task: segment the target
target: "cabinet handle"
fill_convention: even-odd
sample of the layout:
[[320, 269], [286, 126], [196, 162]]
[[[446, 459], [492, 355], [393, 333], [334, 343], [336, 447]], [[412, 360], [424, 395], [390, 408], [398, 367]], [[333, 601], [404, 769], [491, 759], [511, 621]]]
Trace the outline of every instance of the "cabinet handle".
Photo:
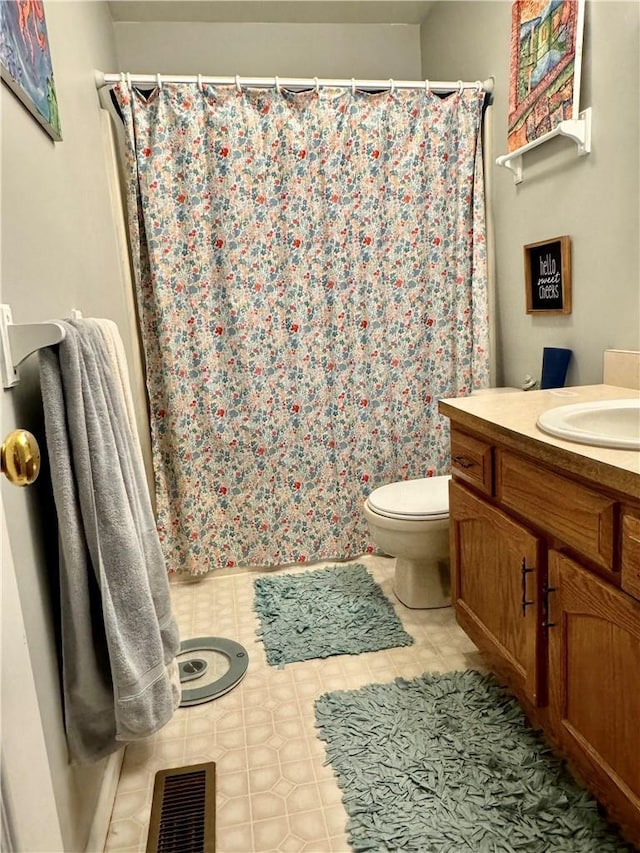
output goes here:
[[463, 455], [458, 455], [452, 458], [454, 462], [461, 467], [466, 469], [469, 468], [474, 467], [475, 463], [474, 461]]
[[549, 621], [549, 593], [556, 592], [557, 588], [548, 586], [546, 583], [543, 588], [543, 600], [544, 616], [543, 627], [546, 631], [551, 627], [555, 627], [556, 623]]
[[526, 567], [526, 560], [523, 556], [521, 568], [522, 592], [522, 598], [521, 602], [522, 608], [522, 612], [523, 618], [526, 614], [526, 607], [536, 603], [532, 600], [527, 600], [526, 595], [526, 575], [535, 571], [535, 569]]

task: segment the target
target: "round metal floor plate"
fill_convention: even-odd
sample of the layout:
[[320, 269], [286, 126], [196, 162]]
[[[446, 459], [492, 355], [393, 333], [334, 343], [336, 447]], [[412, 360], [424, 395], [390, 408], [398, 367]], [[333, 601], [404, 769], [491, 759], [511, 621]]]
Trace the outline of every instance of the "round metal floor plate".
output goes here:
[[[245, 675], [248, 667], [248, 653], [239, 643], [225, 638], [217, 637], [201, 637], [183, 641], [180, 648], [180, 656], [186, 661], [200, 657], [200, 653], [205, 654], [209, 652], [225, 657], [229, 668], [222, 674], [215, 679], [216, 667], [210, 665], [203, 668], [202, 676], [190, 678], [195, 687], [183, 689], [180, 707], [195, 705], [215, 699], [229, 691], [239, 683]], [[214, 679], [202, 684], [197, 684], [207, 674], [214, 674]]]

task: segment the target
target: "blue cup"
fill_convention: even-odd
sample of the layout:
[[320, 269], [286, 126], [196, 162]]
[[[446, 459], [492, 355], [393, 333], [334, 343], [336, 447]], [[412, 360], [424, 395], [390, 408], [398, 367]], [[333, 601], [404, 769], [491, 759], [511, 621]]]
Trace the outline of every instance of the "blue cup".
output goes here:
[[564, 387], [568, 366], [572, 354], [572, 350], [564, 348], [545, 347], [543, 351], [542, 374], [540, 388], [547, 389]]

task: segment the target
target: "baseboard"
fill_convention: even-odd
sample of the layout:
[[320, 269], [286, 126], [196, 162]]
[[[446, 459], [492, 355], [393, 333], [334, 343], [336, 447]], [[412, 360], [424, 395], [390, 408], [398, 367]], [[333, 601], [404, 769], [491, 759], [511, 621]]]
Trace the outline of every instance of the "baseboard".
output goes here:
[[118, 785], [124, 754], [124, 748], [108, 757], [102, 784], [99, 794], [86, 848], [86, 853], [102, 853], [105, 846]]

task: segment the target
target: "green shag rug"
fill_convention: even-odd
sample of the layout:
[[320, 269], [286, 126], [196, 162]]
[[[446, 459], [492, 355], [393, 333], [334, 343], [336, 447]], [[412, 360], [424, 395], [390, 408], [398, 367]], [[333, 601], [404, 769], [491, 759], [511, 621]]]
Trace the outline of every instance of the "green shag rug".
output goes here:
[[406, 633], [390, 602], [362, 564], [335, 566], [293, 574], [260, 577], [254, 581], [254, 609], [261, 620], [258, 634], [264, 645], [268, 663], [277, 667], [289, 663], [344, 654], [355, 654], [413, 644], [413, 638]]
[[423, 675], [410, 681], [398, 678], [395, 682], [324, 694], [315, 703], [316, 725], [343, 794], [342, 800], [349, 817], [347, 829], [354, 851], [418, 851], [425, 853], [608, 853], [632, 850], [599, 815], [595, 801], [572, 780], [563, 762], [554, 757], [539, 735], [528, 726], [517, 702], [490, 676], [473, 671]]

